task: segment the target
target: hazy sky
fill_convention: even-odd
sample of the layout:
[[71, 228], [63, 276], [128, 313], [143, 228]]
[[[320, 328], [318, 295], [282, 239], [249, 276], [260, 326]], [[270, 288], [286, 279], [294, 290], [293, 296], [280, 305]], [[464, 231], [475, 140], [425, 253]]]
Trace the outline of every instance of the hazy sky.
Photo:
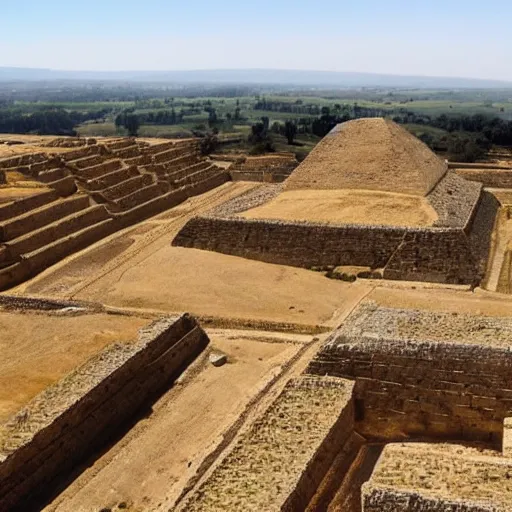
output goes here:
[[178, 0], [84, 0], [79, 2], [67, 0], [2, 0], [0, 4], [0, 66], [35, 67], [76, 70], [151, 70], [261, 68], [304, 69], [470, 77], [512, 80], [512, 2], [508, 0], [294, 0]]

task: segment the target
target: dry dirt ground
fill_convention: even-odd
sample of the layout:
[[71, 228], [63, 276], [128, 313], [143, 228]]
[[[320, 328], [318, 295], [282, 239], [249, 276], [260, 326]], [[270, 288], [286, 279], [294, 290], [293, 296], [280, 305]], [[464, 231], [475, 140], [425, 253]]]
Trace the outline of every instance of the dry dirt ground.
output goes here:
[[343, 282], [329, 280], [321, 274], [297, 268], [274, 265], [206, 251], [171, 247], [171, 242], [178, 231], [193, 214], [202, 212], [258, 185], [238, 182], [227, 184], [206, 194], [193, 198], [174, 209], [115, 235], [69, 258], [30, 281], [16, 288], [8, 293], [78, 299], [100, 302], [110, 306], [156, 310], [167, 312], [187, 311], [193, 315], [292, 323], [314, 326], [328, 324], [339, 309], [357, 300], [370, 289], [363, 284], [355, 287]]
[[246, 218], [320, 222], [339, 224], [360, 224], [400, 226], [431, 226], [438, 218], [437, 213], [425, 198], [419, 196], [360, 190], [289, 190], [282, 193], [269, 202], [240, 214]]
[[[0, 134], [0, 158], [6, 158], [22, 154], [31, 153], [56, 153], [68, 151], [71, 149], [69, 148], [62, 148], [46, 147], [42, 145], [61, 137], [51, 136], [17, 135]], [[23, 144], [16, 144], [10, 145], [3, 143], [6, 141], [14, 141], [23, 142]]]
[[265, 387], [279, 377], [293, 358], [301, 354], [311, 341], [311, 336], [289, 335], [222, 330], [208, 331], [211, 342], [209, 350], [222, 352], [228, 355], [228, 364], [217, 369], [207, 362], [207, 354], [198, 360], [183, 378], [154, 405], [150, 415], [139, 421], [124, 438], [86, 469], [63, 493], [47, 506], [46, 511], [69, 512], [81, 512], [98, 511], [106, 507], [116, 510], [119, 503], [125, 502], [130, 511], [167, 510], [175, 503], [186, 484], [196, 473], [208, 455], [230, 436], [228, 429], [233, 426], [233, 433], [239, 428], [238, 419], [257, 405], [258, 398], [263, 398]]
[[[164, 312], [187, 311], [200, 317], [257, 321], [266, 332], [207, 329], [212, 344], [178, 382], [115, 444], [82, 467], [79, 476], [44, 510], [55, 512], [99, 511], [109, 506], [115, 512], [123, 502], [130, 511], [170, 510], [186, 487], [207, 474], [219, 460], [227, 447], [268, 405], [289, 378], [301, 372], [328, 334], [313, 336], [272, 332], [274, 322], [292, 324], [292, 328], [321, 325], [325, 330], [338, 326], [364, 298], [391, 306], [503, 316], [509, 315], [512, 308], [512, 297], [463, 287], [414, 283], [359, 280], [352, 284], [327, 279], [323, 274], [297, 268], [274, 265], [205, 251], [171, 247], [172, 238], [192, 216], [206, 211], [260, 185], [256, 183], [230, 183], [190, 200], [175, 208], [116, 234], [67, 259], [7, 293], [97, 301], [110, 306], [132, 310], [133, 316], [104, 315], [64, 318], [30, 315], [30, 322], [17, 321], [8, 314], [0, 325], [2, 336], [0, 347], [9, 364], [0, 365], [0, 407], [0, 415], [16, 408], [30, 395], [43, 388], [111, 341], [132, 338], [138, 327], [148, 322], [142, 315]], [[226, 352], [230, 363], [218, 369], [208, 363], [210, 350]], [[20, 391], [7, 391], [6, 381], [15, 383]], [[31, 376], [37, 367], [41, 381]], [[12, 360], [16, 367], [9, 375]]]
[[8, 202], [14, 200], [32, 195], [35, 193], [40, 193], [48, 189], [44, 187], [22, 187], [0, 186], [0, 204]]
[[108, 345], [114, 342], [125, 342], [136, 339], [138, 329], [148, 323], [147, 319], [138, 318], [134, 316], [122, 316], [103, 314], [88, 314], [76, 316], [65, 316], [31, 313], [19, 313], [1, 312], [0, 317], [0, 351], [1, 355], [0, 370], [0, 424], [36, 395]]

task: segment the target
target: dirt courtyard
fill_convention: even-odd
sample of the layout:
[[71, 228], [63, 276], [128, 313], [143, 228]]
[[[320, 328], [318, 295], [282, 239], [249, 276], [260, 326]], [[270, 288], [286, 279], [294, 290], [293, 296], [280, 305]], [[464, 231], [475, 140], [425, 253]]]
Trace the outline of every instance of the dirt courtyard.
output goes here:
[[271, 381], [279, 376], [293, 357], [311, 341], [311, 337], [295, 335], [275, 337], [270, 333], [255, 334], [241, 331], [213, 330], [208, 332], [211, 342], [209, 351], [220, 351], [228, 355], [228, 364], [217, 369], [208, 363], [206, 355], [200, 358], [182, 379], [154, 405], [150, 415], [137, 423], [124, 438], [83, 472], [59, 497], [43, 510], [62, 512], [87, 512], [110, 508], [117, 511], [116, 505], [125, 502], [131, 511], [154, 510], [169, 511], [190, 478], [194, 476], [208, 455], [220, 445], [228, 431], [245, 411], [257, 404], [252, 403]]
[[331, 319], [372, 289], [363, 283], [353, 286], [348, 283], [330, 280], [321, 274], [302, 269], [276, 265], [210, 252], [171, 246], [171, 241], [181, 227], [194, 213], [202, 211], [253, 188], [254, 184], [238, 182], [229, 184], [190, 200], [178, 207], [114, 235], [100, 242], [52, 267], [35, 278], [8, 292], [23, 295], [33, 295], [92, 301], [123, 308], [146, 309], [164, 312], [187, 312], [199, 316], [291, 323], [311, 326], [330, 325]]
[[0, 365], [0, 424], [36, 395], [107, 346], [115, 342], [121, 343], [136, 339], [138, 329], [147, 324], [149, 320], [132, 316], [121, 316], [98, 313], [73, 315], [68, 314], [24, 313], [2, 311], [0, 318], [0, 351], [2, 355]]
[[277, 219], [293, 221], [305, 221], [338, 224], [360, 224], [419, 227], [424, 226], [431, 226], [438, 218], [437, 213], [424, 197], [386, 192], [380, 192], [361, 190], [290, 190], [283, 192], [267, 203], [242, 213], [242, 217], [256, 219]]

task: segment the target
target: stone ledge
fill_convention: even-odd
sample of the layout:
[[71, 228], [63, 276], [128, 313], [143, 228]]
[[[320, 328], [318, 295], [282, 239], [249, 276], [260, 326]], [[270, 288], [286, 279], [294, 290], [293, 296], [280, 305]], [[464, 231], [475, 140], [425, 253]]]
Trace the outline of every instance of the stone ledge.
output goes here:
[[14, 510], [18, 507], [22, 508], [27, 501], [47, 487], [61, 473], [68, 471], [99, 447], [129, 418], [143, 405], [164, 387], [174, 380], [205, 347], [208, 343], [207, 336], [194, 319], [186, 314], [158, 320], [140, 330], [138, 338], [130, 344], [113, 344], [57, 383], [44, 391], [9, 420], [1, 429], [3, 434], [0, 449], [0, 511]]

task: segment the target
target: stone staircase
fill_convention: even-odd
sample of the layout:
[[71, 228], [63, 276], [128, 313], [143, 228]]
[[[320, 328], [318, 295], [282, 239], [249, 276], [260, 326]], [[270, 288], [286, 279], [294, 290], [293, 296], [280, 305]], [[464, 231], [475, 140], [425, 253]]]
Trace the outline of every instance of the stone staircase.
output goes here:
[[150, 145], [128, 138], [83, 147], [51, 157], [38, 155], [21, 158], [13, 162], [0, 161], [0, 169], [9, 169], [23, 163], [22, 172], [46, 185], [48, 189], [32, 196], [0, 205], [0, 290], [18, 283], [69, 255], [116, 231], [180, 204], [188, 198], [208, 191], [230, 180], [228, 173], [200, 155], [198, 143], [193, 141], [171, 142]]
[[76, 194], [66, 197], [60, 197], [56, 191], [50, 190], [0, 206], [0, 288], [14, 285], [41, 271], [72, 253], [82, 249], [114, 231], [114, 223], [104, 206], [91, 204], [90, 198], [83, 194]]

